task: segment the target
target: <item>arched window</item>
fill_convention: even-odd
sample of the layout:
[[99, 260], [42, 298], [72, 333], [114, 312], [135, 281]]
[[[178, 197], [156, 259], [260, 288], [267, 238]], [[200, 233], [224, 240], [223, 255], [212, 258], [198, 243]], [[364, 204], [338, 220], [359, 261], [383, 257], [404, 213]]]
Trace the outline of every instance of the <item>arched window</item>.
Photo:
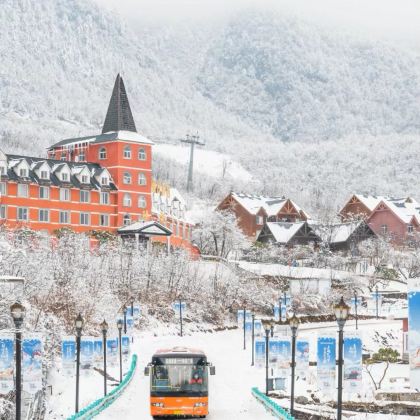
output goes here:
[[129, 146], [125, 146], [124, 149], [123, 157], [126, 159], [131, 159], [131, 147]]
[[131, 174], [129, 172], [125, 172], [123, 176], [123, 183], [126, 184], [131, 184], [132, 178], [131, 179]]
[[138, 198], [138, 207], [141, 208], [146, 208], [146, 200], [145, 196], [141, 195]]
[[101, 159], [102, 160], [107, 158], [107, 152], [105, 147], [101, 147], [103, 148], [100, 148], [99, 153], [99, 159]]
[[146, 160], [146, 154], [145, 149], [141, 148], [140, 148], [138, 152], [138, 159], [141, 160]]
[[131, 222], [131, 218], [129, 214], [125, 214], [123, 218], [123, 225], [125, 226], [130, 224]]
[[126, 207], [131, 207], [131, 195], [129, 193], [125, 193], [123, 197], [123, 206]]
[[139, 185], [143, 185], [143, 186], [147, 184], [147, 182], [146, 177], [144, 173], [140, 172], [138, 176], [138, 183]]

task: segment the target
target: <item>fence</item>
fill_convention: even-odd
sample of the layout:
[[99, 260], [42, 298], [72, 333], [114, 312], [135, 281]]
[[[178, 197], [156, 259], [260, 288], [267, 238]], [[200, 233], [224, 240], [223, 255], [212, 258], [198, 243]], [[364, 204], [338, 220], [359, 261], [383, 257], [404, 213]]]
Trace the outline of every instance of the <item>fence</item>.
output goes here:
[[123, 392], [130, 382], [133, 376], [136, 369], [137, 363], [137, 355], [133, 355], [131, 365], [129, 370], [121, 383], [104, 397], [97, 400], [87, 406], [76, 414], [71, 416], [66, 420], [87, 420], [92, 418], [96, 416], [112, 404]]
[[251, 389], [253, 395], [259, 402], [263, 404], [268, 411], [279, 419], [284, 420], [294, 420], [294, 417], [290, 414], [283, 408], [260, 391], [256, 387]]

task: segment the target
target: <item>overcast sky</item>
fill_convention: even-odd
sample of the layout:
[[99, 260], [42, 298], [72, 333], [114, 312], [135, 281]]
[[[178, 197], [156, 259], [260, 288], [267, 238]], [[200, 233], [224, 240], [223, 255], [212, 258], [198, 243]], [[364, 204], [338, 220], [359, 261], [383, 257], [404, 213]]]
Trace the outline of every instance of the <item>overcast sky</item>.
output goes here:
[[229, 16], [232, 12], [251, 7], [274, 7], [284, 12], [298, 14], [310, 19], [315, 19], [323, 21], [329, 24], [336, 24], [347, 29], [363, 30], [382, 35], [416, 39], [420, 39], [420, 0], [94, 0], [100, 4], [118, 10], [121, 15], [133, 19], [145, 17], [150, 20], [194, 18], [194, 19]]

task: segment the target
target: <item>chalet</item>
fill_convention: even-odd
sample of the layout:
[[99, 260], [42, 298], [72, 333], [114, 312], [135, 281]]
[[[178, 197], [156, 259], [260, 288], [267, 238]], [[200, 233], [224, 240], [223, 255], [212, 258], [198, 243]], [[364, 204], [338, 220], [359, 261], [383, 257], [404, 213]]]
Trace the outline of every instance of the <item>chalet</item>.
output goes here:
[[381, 200], [377, 205], [367, 220], [367, 222], [372, 231], [381, 236], [385, 237], [395, 244], [398, 245], [408, 244], [413, 241], [416, 241], [416, 237], [420, 230], [420, 204], [412, 198], [406, 198]]
[[381, 200], [388, 200], [388, 197], [371, 195], [359, 194], [353, 194], [349, 199], [341, 210], [340, 209], [339, 215], [343, 222], [356, 219], [361, 219], [366, 220], [370, 216], [372, 212]]
[[267, 222], [263, 227], [257, 238], [257, 241], [263, 243], [269, 243], [279, 245], [288, 246], [314, 244], [319, 242], [320, 238], [314, 233], [312, 229], [306, 221], [300, 222]]
[[266, 197], [262, 196], [231, 192], [227, 197], [223, 199], [217, 207], [217, 210], [226, 211], [231, 211], [235, 214], [239, 226], [248, 237], [255, 239], [263, 228], [265, 222], [284, 222], [293, 223], [308, 220], [309, 216], [293, 201], [284, 197]]

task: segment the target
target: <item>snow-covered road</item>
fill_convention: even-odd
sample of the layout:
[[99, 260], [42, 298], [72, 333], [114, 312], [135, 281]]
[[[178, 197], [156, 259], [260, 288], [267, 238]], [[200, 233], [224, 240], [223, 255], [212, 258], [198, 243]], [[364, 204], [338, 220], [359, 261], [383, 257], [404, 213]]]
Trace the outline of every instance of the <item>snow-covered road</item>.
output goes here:
[[210, 414], [207, 419], [216, 420], [245, 420], [268, 419], [272, 418], [265, 410], [252, 396], [250, 390], [253, 385], [262, 388], [264, 383], [264, 370], [259, 370], [250, 366], [250, 351], [242, 351], [242, 335], [238, 330], [214, 333], [202, 333], [184, 337], [169, 336], [155, 337], [148, 335], [137, 337], [134, 346], [134, 351], [139, 357], [138, 369], [133, 380], [124, 394], [109, 408], [100, 415], [97, 419], [106, 420], [122, 419], [127, 420], [142, 420], [151, 419], [149, 412], [149, 379], [143, 375], [143, 368], [151, 359], [152, 354], [159, 348], [165, 348], [179, 345], [196, 347], [200, 348], [206, 352], [209, 360], [216, 366], [216, 376], [210, 377], [210, 394], [209, 398]]

